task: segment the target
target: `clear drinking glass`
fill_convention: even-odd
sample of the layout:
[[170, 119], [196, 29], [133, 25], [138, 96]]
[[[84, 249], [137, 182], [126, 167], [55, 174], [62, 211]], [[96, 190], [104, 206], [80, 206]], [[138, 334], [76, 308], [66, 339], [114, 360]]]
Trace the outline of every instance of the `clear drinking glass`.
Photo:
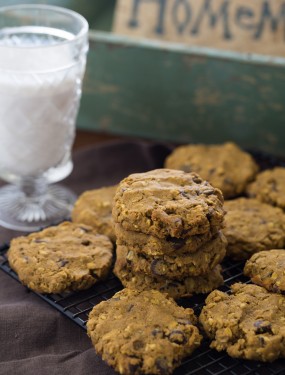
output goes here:
[[75, 134], [75, 124], [80, 102], [82, 81], [85, 69], [88, 46], [88, 23], [82, 16], [70, 10], [58, 7], [41, 5], [18, 5], [0, 8], [0, 178], [10, 183], [0, 189], [0, 225], [13, 229], [28, 231], [32, 231], [69, 217], [75, 198], [74, 194], [64, 187], [53, 183], [61, 180], [70, 174], [72, 168], [71, 151]]

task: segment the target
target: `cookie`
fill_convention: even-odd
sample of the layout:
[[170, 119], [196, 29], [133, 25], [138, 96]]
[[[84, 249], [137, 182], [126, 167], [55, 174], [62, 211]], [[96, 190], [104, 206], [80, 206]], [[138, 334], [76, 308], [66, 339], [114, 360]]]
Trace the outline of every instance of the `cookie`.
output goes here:
[[133, 272], [142, 272], [155, 277], [158, 276], [163, 276], [170, 279], [184, 278], [188, 276], [199, 276], [211, 271], [214, 267], [222, 261], [226, 253], [226, 240], [222, 233], [219, 233], [215, 238], [201, 247], [199, 251], [193, 253], [174, 256], [172, 257], [167, 255], [159, 256], [151, 256], [146, 254], [135, 248], [117, 244], [117, 250], [118, 254], [126, 254], [126, 259]]
[[120, 280], [123, 286], [140, 291], [155, 289], [160, 291], [166, 293], [173, 298], [177, 299], [183, 297], [190, 296], [194, 294], [204, 293], [208, 293], [223, 284], [223, 278], [221, 272], [221, 266], [219, 265], [205, 275], [201, 276], [180, 278], [175, 280], [160, 276], [154, 276], [148, 275], [142, 272], [134, 272], [133, 270], [126, 260], [125, 248], [121, 248], [117, 253], [117, 257], [114, 269], [114, 273]]
[[210, 347], [220, 351], [225, 350], [231, 357], [270, 362], [278, 358], [285, 358], [285, 297], [279, 294], [271, 293], [259, 286], [242, 284], [237, 283], [231, 287], [232, 294], [229, 295], [220, 291], [215, 290], [206, 298], [206, 304], [203, 308], [199, 319], [206, 333], [212, 341]]
[[95, 306], [91, 312], [87, 324], [87, 332], [91, 339], [97, 353], [101, 355], [104, 360], [118, 372], [125, 375], [132, 374], [171, 374], [175, 368], [179, 366], [183, 358], [190, 355], [200, 344], [202, 338], [195, 324], [196, 318], [192, 309], [179, 307], [172, 299], [157, 291], [152, 290], [141, 292], [125, 289], [116, 294], [110, 299]]
[[73, 222], [78, 223], [82, 223], [90, 226], [94, 228], [99, 234], [103, 234], [107, 236], [114, 242], [116, 241], [112, 216], [112, 203], [115, 193], [117, 186], [111, 186], [109, 187], [105, 187], [98, 189], [87, 191], [80, 195], [75, 203], [71, 216]]
[[214, 188], [207, 182], [203, 180], [196, 174], [166, 169], [159, 169], [143, 173], [133, 174], [123, 180], [119, 185], [114, 198], [113, 217], [115, 223], [119, 223], [126, 230], [140, 232], [162, 238], [174, 237], [179, 238], [185, 238], [194, 235], [206, 233], [216, 228], [220, 229], [223, 223], [224, 212], [223, 207], [223, 198], [220, 190]]
[[193, 172], [197, 173], [204, 179], [208, 181], [215, 187], [221, 189], [225, 198], [231, 198], [241, 194], [245, 189], [248, 183], [252, 181], [257, 173], [259, 168], [250, 154], [242, 150], [235, 144], [230, 142], [225, 144], [215, 145], [187, 145], [178, 147], [166, 158], [165, 165], [166, 168], [182, 170], [186, 172]]
[[244, 274], [251, 278], [252, 282], [259, 285], [264, 287], [269, 291], [285, 294], [285, 250], [275, 250], [263, 251], [253, 255], [247, 262], [244, 269]]
[[170, 256], [177, 256], [185, 253], [189, 254], [198, 251], [200, 247], [210, 241], [217, 233], [217, 231], [209, 231], [203, 234], [195, 235], [185, 238], [169, 237], [171, 236], [166, 237], [165, 239], [150, 235], [145, 234], [140, 232], [130, 231], [125, 230], [119, 223], [115, 223], [115, 231], [118, 245], [123, 245], [132, 248], [137, 248], [138, 252], [153, 256], [161, 256], [166, 254]]
[[256, 179], [253, 183], [248, 186], [247, 191], [248, 196], [255, 198], [261, 201], [269, 204], [275, 206], [285, 209], [285, 168], [279, 167], [270, 170], [266, 170], [257, 175]]
[[254, 199], [239, 198], [231, 201], [226, 201], [224, 206], [227, 212], [225, 219], [225, 227], [223, 231], [228, 241], [227, 254], [234, 259], [239, 260], [247, 259], [253, 254], [263, 250], [283, 248], [285, 240], [285, 215], [281, 209], [269, 205]]
[[89, 288], [99, 280], [106, 277], [112, 264], [113, 246], [110, 240], [106, 236], [98, 234], [90, 227], [80, 224], [65, 222], [57, 226], [47, 228], [39, 232], [33, 233], [29, 235], [16, 238], [12, 240], [7, 254], [10, 266], [18, 275], [20, 281], [34, 291], [41, 293], [57, 293], [68, 291], [80, 290]]

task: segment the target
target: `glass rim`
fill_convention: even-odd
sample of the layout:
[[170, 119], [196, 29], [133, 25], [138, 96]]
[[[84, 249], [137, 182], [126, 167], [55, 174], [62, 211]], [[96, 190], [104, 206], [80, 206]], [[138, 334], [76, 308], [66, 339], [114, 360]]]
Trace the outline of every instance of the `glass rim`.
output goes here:
[[[6, 6], [0, 7], [0, 16], [6, 12], [12, 10], [25, 9], [29, 10], [30, 9], [39, 10], [39, 9], [43, 10], [52, 11], [63, 14], [68, 15], [80, 21], [81, 25], [81, 29], [72, 39], [66, 40], [49, 45], [42, 45], [41, 48], [49, 48], [68, 44], [72, 44], [83, 37], [87, 34], [89, 29], [89, 25], [86, 19], [80, 14], [70, 9], [58, 6], [39, 4], [18, 4], [16, 5]], [[3, 45], [2, 46], [0, 42], [0, 48], [4, 48], [35, 49], [40, 47], [38, 46], [19, 46]], [[5, 29], [4, 28], [0, 28], [0, 31]]]

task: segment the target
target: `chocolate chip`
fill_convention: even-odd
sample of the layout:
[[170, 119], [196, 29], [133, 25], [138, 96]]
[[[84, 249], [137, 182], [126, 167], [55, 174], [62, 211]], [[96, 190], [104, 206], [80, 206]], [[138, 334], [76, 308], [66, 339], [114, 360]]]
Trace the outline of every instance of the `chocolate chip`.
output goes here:
[[166, 239], [167, 242], [171, 243], [171, 246], [176, 250], [177, 250], [184, 246], [186, 242], [186, 240], [184, 239], [168, 236]]
[[266, 333], [273, 334], [272, 329], [272, 328], [271, 324], [262, 320], [256, 320], [258, 321], [254, 322], [254, 327], [256, 328], [255, 333], [258, 334], [262, 334]]
[[158, 370], [159, 370], [159, 374], [164, 375], [166, 375], [170, 373], [170, 370], [167, 364], [167, 360], [164, 358], [157, 358], [155, 362], [155, 365]]
[[199, 184], [201, 184], [203, 180], [197, 175], [193, 176], [193, 179], [192, 179], [194, 183]]
[[164, 275], [166, 272], [166, 266], [163, 260], [159, 259], [156, 259], [152, 261], [151, 266], [151, 271], [154, 275], [159, 276]]
[[185, 191], [180, 191], [180, 194], [184, 197], [188, 199], [189, 199], [189, 197]]
[[172, 331], [171, 331], [168, 337], [170, 342], [175, 343], [181, 345], [185, 344], [187, 341], [187, 339], [184, 333], [185, 332], [183, 332], [179, 330], [174, 330]]
[[156, 328], [151, 332], [152, 336], [159, 338], [164, 338], [165, 336], [165, 335], [162, 329], [158, 328]]
[[133, 342], [133, 346], [134, 350], [139, 350], [143, 348], [144, 346], [144, 342], [140, 340], [136, 340]]
[[97, 275], [95, 270], [89, 270], [90, 274], [91, 272], [92, 277], [96, 278], [94, 279], [99, 279], [98, 275]]
[[88, 246], [92, 243], [88, 240], [83, 240], [82, 239], [81, 244], [85, 246]]
[[59, 266], [62, 267], [63, 267], [70, 262], [66, 260], [59, 260], [58, 263], [59, 261]]

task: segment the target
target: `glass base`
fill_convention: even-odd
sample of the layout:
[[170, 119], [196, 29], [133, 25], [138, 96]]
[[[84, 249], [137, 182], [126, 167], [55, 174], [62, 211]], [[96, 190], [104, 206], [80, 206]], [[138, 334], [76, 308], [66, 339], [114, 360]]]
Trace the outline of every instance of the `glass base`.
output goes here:
[[38, 197], [27, 197], [19, 187], [14, 185], [6, 185], [0, 189], [0, 225], [6, 228], [16, 230], [29, 232], [36, 231], [42, 228], [70, 218], [70, 214], [77, 196], [68, 189], [59, 185], [52, 185], [48, 186], [45, 194]]

